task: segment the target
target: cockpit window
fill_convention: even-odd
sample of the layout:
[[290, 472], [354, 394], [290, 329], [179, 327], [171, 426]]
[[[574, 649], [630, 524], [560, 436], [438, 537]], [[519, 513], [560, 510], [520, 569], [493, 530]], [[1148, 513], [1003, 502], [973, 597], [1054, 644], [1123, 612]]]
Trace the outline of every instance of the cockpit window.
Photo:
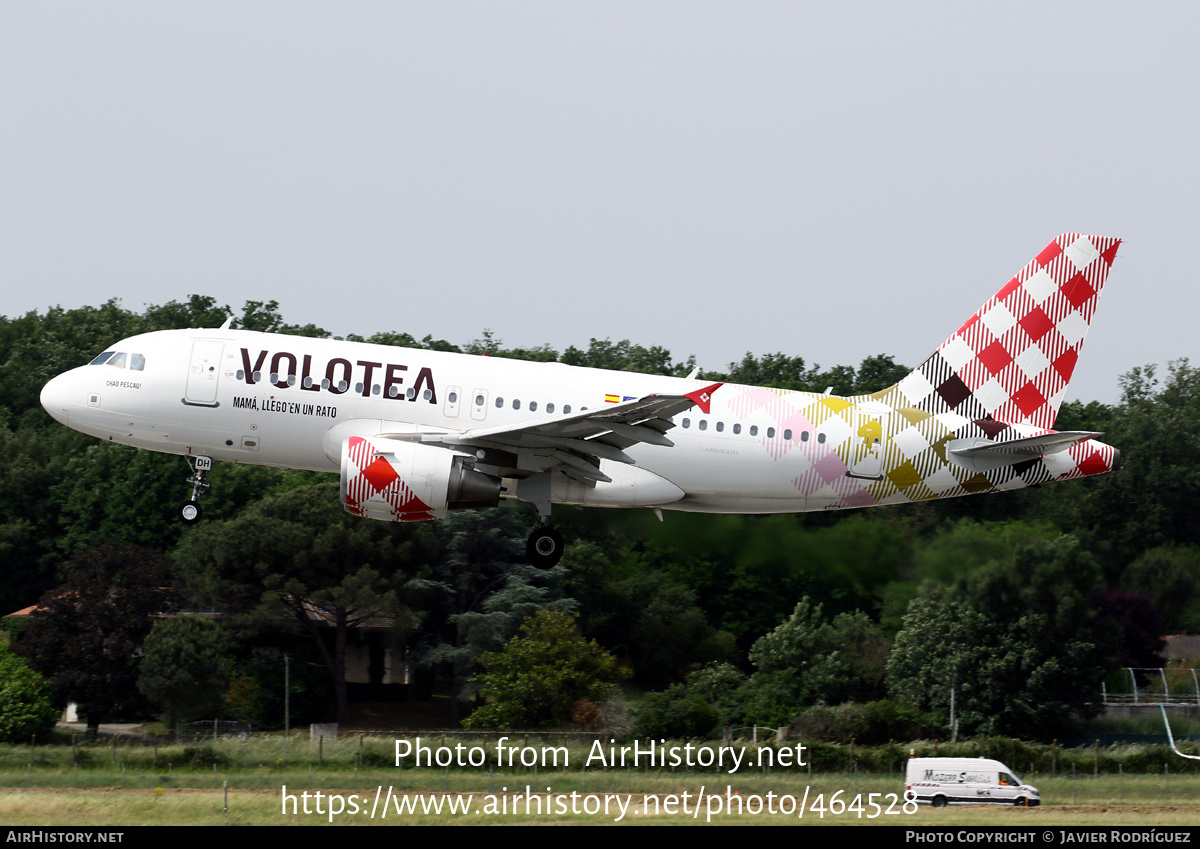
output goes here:
[[144, 370], [145, 362], [145, 356], [138, 353], [134, 353], [130, 355], [129, 369], [139, 371]]
[[105, 351], [93, 359], [89, 365], [96, 365], [103, 364], [107, 359], [111, 357], [114, 352], [110, 351]]
[[108, 360], [107, 365], [118, 368], [125, 368], [126, 366], [127, 354], [123, 352], [118, 352], [112, 356], [112, 358]]

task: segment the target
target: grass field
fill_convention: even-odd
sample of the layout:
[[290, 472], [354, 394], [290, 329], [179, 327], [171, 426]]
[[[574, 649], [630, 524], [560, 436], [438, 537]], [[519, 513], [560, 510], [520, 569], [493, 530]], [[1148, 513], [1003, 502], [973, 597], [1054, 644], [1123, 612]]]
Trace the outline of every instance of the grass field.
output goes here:
[[[1046, 805], [1028, 810], [1005, 807], [965, 806], [936, 810], [922, 805], [914, 814], [879, 815], [869, 807], [859, 816], [854, 810], [820, 817], [809, 807], [802, 819], [793, 814], [759, 812], [729, 813], [724, 797], [697, 803], [695, 795], [688, 798], [685, 811], [680, 799], [669, 813], [667, 796], [622, 795], [623, 812], [615, 799], [610, 799], [608, 813], [603, 812], [603, 800], [597, 799], [590, 814], [583, 811], [583, 801], [575, 800], [579, 813], [571, 812], [572, 800], [564, 796], [561, 808], [542, 797], [542, 813], [537, 813], [537, 802], [527, 814], [525, 794], [459, 794], [454, 797], [460, 807], [470, 799], [471, 813], [449, 813], [445, 799], [441, 813], [423, 812], [420, 798], [408, 793], [394, 798], [386, 815], [370, 813], [371, 790], [359, 814], [344, 813], [332, 819], [338, 825], [459, 825], [576, 824], [668, 825], [718, 824], [773, 825], [781, 824], [907, 826], [953, 825], [1016, 827], [1079, 826], [1138, 826], [1145, 827], [1192, 826], [1200, 824], [1200, 805]], [[245, 790], [238, 788], [225, 793], [221, 790], [0, 790], [0, 822], [10, 826], [83, 825], [93, 826], [198, 825], [329, 825], [330, 816], [315, 814], [316, 802], [310, 802], [311, 815], [283, 813], [281, 794], [276, 790]], [[402, 799], [412, 799], [412, 812], [397, 813], [397, 807]]]
[[[1169, 761], [1151, 764], [1151, 772], [1103, 772], [1096, 760], [1097, 775], [1073, 762], [1066, 773], [1040, 774], [1021, 771], [1024, 780], [1040, 788], [1043, 805], [1034, 809], [976, 806], [902, 812], [903, 761], [869, 772], [851, 764], [848, 770], [811, 772], [804, 768], [744, 769], [731, 773], [717, 769], [584, 768], [589, 747], [554, 739], [545, 745], [565, 744], [569, 768], [499, 767], [492, 737], [487, 762], [474, 767], [395, 767], [395, 740], [346, 738], [322, 743], [266, 737], [157, 747], [105, 741], [95, 746], [0, 747], [0, 823], [7, 825], [83, 825], [98, 826], [243, 824], [328, 825], [329, 794], [336, 796], [334, 823], [362, 825], [397, 824], [701, 824], [950, 825], [1050, 826], [1057, 825], [1200, 826], [1200, 773], [1182, 773]], [[309, 793], [309, 814], [303, 814], [303, 793]], [[294, 799], [284, 814], [284, 789]], [[322, 793], [321, 813], [317, 814], [316, 792]], [[802, 819], [795, 808], [805, 800]]]

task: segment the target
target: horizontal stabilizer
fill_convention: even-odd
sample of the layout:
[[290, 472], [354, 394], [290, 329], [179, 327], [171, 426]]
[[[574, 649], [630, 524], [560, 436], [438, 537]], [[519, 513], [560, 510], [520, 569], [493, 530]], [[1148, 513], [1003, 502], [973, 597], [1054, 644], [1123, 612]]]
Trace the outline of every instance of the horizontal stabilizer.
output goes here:
[[968, 447], [955, 447], [947, 446], [949, 453], [965, 459], [986, 459], [1007, 460], [1026, 459], [1061, 452], [1080, 442], [1100, 437], [1103, 433], [1091, 432], [1052, 432], [1036, 436], [996, 443], [983, 441], [979, 444]]

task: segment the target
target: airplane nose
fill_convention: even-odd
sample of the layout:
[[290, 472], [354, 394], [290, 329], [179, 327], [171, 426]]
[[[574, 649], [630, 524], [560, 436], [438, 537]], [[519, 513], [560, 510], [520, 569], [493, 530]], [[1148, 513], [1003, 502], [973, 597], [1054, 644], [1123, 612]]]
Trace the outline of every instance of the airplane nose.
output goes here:
[[65, 374], [56, 376], [46, 383], [40, 393], [40, 403], [50, 416], [62, 424], [69, 426], [69, 406], [70, 396], [67, 376]]

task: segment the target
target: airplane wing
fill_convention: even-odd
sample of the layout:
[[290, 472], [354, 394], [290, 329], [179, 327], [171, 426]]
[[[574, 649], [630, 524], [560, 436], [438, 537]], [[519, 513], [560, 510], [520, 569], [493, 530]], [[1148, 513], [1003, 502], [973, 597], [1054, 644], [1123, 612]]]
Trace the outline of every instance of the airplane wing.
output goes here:
[[705, 413], [709, 412], [712, 393], [723, 384], [715, 383], [683, 395], [654, 395], [565, 415], [551, 415], [542, 420], [489, 428], [477, 428], [459, 432], [429, 432], [380, 434], [387, 437], [442, 445], [458, 451], [488, 449], [515, 454], [525, 462], [518, 462], [515, 477], [557, 468], [570, 477], [583, 482], [610, 482], [610, 478], [599, 470], [599, 461], [605, 459], [632, 465], [635, 461], [623, 450], [640, 443], [672, 448], [673, 443], [664, 433], [674, 426], [671, 417], [695, 406]]

